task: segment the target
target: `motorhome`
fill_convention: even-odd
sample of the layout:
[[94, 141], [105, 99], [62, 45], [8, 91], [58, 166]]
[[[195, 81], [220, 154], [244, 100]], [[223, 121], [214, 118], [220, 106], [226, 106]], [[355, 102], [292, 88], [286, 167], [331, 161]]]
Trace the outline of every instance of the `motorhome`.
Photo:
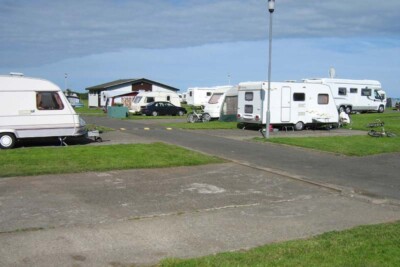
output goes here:
[[[204, 107], [204, 112], [210, 116], [210, 119], [218, 119], [223, 115], [227, 116], [232, 113], [236, 119], [237, 109], [237, 98], [238, 86], [222, 86], [217, 88], [213, 91], [212, 95]], [[236, 96], [235, 101], [234, 101], [228, 96]]]
[[219, 88], [218, 86], [216, 87], [198, 87], [188, 88], [186, 95], [186, 101], [188, 105], [197, 106], [205, 106], [212, 94], [215, 89]]
[[[311, 125], [315, 127], [319, 125], [332, 126], [337, 126], [339, 121], [338, 111], [336, 109], [332, 94], [328, 86], [320, 84], [312, 84], [288, 82], [271, 82], [270, 87], [270, 124], [274, 126], [289, 126], [296, 130], [303, 130], [307, 125]], [[268, 82], [245, 82], [239, 84], [238, 95], [238, 109], [237, 114], [238, 122], [244, 124], [262, 125], [266, 124], [266, 117], [268, 106]]]
[[306, 83], [323, 84], [329, 86], [333, 95], [339, 113], [343, 111], [349, 114], [353, 111], [361, 112], [376, 111], [380, 113], [384, 112], [386, 104], [386, 93], [382, 89], [380, 81], [370, 80], [358, 80], [346, 79], [324, 78], [319, 78], [317, 79], [304, 79], [303, 82]]
[[175, 92], [154, 92], [142, 91], [144, 92], [139, 92], [133, 99], [130, 106], [129, 113], [135, 114], [136, 113], [140, 113], [141, 106], [144, 106], [150, 103], [158, 101], [167, 101], [171, 103], [176, 106], [180, 107], [181, 105], [180, 99], [177, 93]]
[[43, 79], [25, 77], [21, 74], [15, 75], [13, 74], [0, 76], [0, 148], [6, 149], [14, 147], [17, 141], [24, 138], [33, 138], [56, 137], [62, 138], [72, 136], [80, 136], [85, 134], [85, 123], [76, 113], [67, 99], [59, 87], [51, 82]]

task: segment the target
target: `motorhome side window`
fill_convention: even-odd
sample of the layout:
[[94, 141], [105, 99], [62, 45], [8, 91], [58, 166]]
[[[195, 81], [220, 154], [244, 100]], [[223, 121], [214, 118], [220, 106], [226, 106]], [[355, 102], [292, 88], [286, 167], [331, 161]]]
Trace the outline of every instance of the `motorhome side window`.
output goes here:
[[60, 110], [64, 109], [64, 106], [60, 97], [57, 92], [38, 92], [36, 93], [36, 97], [37, 103], [36, 103], [38, 111], [39, 110]]
[[350, 88], [350, 93], [357, 93], [358, 91], [358, 89], [356, 88]]
[[253, 92], [245, 92], [245, 101], [252, 101], [253, 99]]
[[347, 89], [343, 87], [339, 87], [338, 90], [338, 95], [346, 95], [347, 93]]
[[294, 93], [293, 96], [293, 101], [305, 101], [305, 93]]
[[371, 96], [371, 89], [365, 88], [361, 90], [361, 95], [364, 96]]
[[327, 94], [318, 94], [318, 104], [324, 105], [329, 104], [329, 95]]

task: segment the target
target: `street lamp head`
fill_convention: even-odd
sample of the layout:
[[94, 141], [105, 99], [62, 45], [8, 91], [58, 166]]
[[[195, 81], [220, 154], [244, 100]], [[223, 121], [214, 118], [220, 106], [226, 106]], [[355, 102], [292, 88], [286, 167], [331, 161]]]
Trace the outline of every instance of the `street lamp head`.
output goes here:
[[275, 0], [268, 0], [268, 8], [270, 13], [273, 13], [274, 12]]

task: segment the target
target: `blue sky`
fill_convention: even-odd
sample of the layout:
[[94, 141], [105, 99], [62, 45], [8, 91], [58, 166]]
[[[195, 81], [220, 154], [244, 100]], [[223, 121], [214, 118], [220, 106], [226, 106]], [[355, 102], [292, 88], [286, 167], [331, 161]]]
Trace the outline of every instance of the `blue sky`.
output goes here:
[[[266, 0], [188, 0], [184, 1], [176, 0], [116, 0], [112, 1], [100, 0], [69, 1], [45, 0], [0, 0], [0, 73], [21, 72], [28, 76], [41, 77], [51, 80], [63, 88], [68, 87], [81, 92], [87, 87], [118, 79], [143, 77], [173, 86], [185, 91], [188, 87], [233, 84], [245, 81], [267, 80], [269, 15]], [[276, 0], [276, 9], [273, 15], [272, 81], [299, 80], [304, 78], [327, 77], [330, 67], [335, 67], [337, 77], [344, 78], [379, 80], [390, 97], [400, 97], [400, 11], [400, 1], [355, 0], [347, 1]], [[64, 73], [68, 73], [68, 79], [64, 79]]]

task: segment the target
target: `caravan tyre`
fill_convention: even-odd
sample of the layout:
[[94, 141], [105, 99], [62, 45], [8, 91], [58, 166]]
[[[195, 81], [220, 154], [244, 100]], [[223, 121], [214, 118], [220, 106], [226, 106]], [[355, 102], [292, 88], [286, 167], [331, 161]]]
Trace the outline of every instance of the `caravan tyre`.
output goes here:
[[345, 113], [348, 114], [350, 114], [352, 110], [351, 106], [347, 106], [345, 109]]
[[294, 127], [296, 131], [302, 131], [304, 128], [304, 123], [300, 121], [296, 123]]
[[2, 133], [4, 134], [0, 134], [0, 148], [3, 149], [10, 149], [14, 147], [15, 145], [16, 139], [14, 135], [15, 134], [9, 133]]
[[345, 111], [345, 107], [344, 106], [340, 106], [339, 109], [339, 114]]

